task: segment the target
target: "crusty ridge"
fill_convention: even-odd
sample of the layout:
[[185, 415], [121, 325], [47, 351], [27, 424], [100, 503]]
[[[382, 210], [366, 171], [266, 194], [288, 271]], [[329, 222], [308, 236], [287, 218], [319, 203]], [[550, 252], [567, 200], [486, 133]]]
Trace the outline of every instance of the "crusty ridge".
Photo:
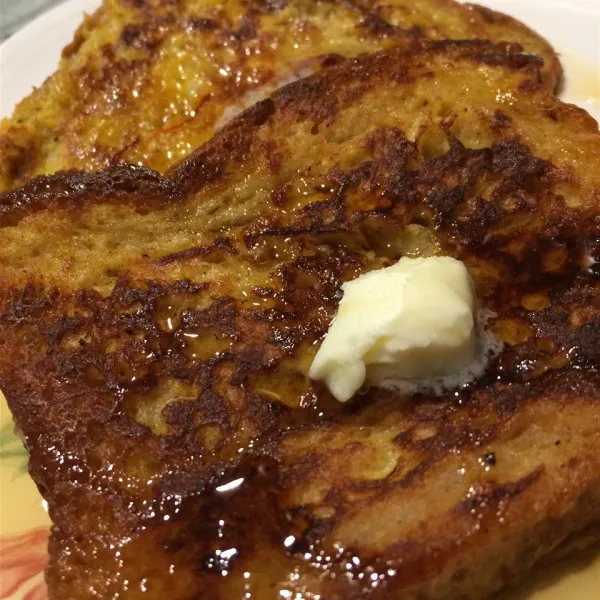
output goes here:
[[[560, 103], [539, 81], [539, 62], [501, 45], [445, 42], [395, 50], [347, 61], [285, 88], [243, 114], [166, 177], [138, 168], [119, 167], [94, 175], [67, 173], [41, 179], [0, 197], [0, 382], [31, 452], [31, 471], [49, 503], [54, 524], [48, 580], [51, 598], [79, 599], [127, 594], [127, 598], [275, 598], [280, 591], [327, 598], [484, 598], [515, 580], [564, 541], [599, 521], [599, 288], [594, 259], [600, 255], [600, 134], [596, 123], [580, 109]], [[342, 282], [405, 255], [453, 254], [467, 263], [484, 306], [498, 313], [492, 327], [507, 347], [479, 384], [450, 397], [402, 399], [371, 388], [345, 408], [306, 378], [307, 368], [335, 310]]]
[[251, 105], [285, 82], [309, 73], [339, 55], [350, 56], [425, 39], [487, 39], [521, 44], [527, 52], [544, 58], [543, 77], [549, 88], [554, 88], [561, 72], [560, 62], [550, 45], [542, 38], [512, 18], [478, 6], [459, 4], [451, 0], [250, 0], [232, 0], [219, 4], [196, 0], [130, 2], [125, 0], [105, 0], [102, 7], [85, 21], [65, 51], [58, 71], [19, 105], [12, 118], [0, 124], [0, 191], [20, 186], [33, 176], [68, 169], [95, 170], [121, 162], [141, 164], [163, 172], [210, 138], [236, 107]]

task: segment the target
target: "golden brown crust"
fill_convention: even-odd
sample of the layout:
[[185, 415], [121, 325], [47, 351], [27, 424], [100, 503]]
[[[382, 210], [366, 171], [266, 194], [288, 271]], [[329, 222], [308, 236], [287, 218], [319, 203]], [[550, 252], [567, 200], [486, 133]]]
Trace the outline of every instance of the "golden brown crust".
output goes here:
[[105, 0], [103, 7], [85, 21], [76, 34], [73, 43], [65, 49], [59, 70], [19, 105], [12, 118], [0, 124], [0, 191], [15, 188], [36, 175], [71, 169], [94, 170], [120, 162], [142, 164], [163, 173], [212, 136], [236, 107], [249, 106], [283, 83], [318, 68], [331, 55], [349, 56], [424, 39], [488, 39], [516, 43], [545, 61], [543, 76], [548, 87], [553, 88], [561, 74], [559, 59], [547, 42], [514, 19], [479, 7], [464, 6], [450, 0], [318, 0], [291, 0], [272, 2], [232, 0], [222, 4], [196, 0], [143, 2]]
[[[99, 174], [62, 173], [0, 196], [0, 383], [31, 453], [31, 472], [48, 502], [54, 523], [48, 579], [51, 600], [115, 597], [228, 600], [250, 593], [261, 600], [281, 598], [280, 591], [325, 600], [376, 598], [480, 600], [516, 580], [569, 537], [577, 536], [600, 517], [600, 353], [600, 290], [596, 260], [600, 260], [600, 136], [596, 122], [579, 109], [560, 103], [539, 81], [539, 61], [484, 42], [442, 42], [392, 50], [340, 63], [285, 88], [241, 115], [165, 178], [144, 169], [116, 167]], [[347, 407], [336, 403], [322, 386], [307, 381], [307, 369], [337, 307], [341, 283], [405, 255], [441, 252], [466, 261], [484, 307], [498, 313], [490, 326], [507, 345], [480, 383], [447, 398], [400, 398], [382, 390], [368, 389]]]

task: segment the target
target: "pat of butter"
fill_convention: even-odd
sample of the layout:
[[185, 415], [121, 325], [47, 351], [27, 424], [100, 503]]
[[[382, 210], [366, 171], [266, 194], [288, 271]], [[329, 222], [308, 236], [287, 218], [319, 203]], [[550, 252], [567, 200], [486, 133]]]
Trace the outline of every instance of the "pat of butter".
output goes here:
[[478, 350], [476, 322], [476, 299], [471, 279], [464, 263], [449, 257], [403, 258], [393, 266], [365, 274], [343, 286], [344, 295], [337, 314], [310, 368], [309, 375], [313, 380], [324, 380], [332, 394], [341, 402], [347, 402], [366, 381], [373, 385], [399, 389], [402, 382], [436, 380], [460, 372], [476, 361]]

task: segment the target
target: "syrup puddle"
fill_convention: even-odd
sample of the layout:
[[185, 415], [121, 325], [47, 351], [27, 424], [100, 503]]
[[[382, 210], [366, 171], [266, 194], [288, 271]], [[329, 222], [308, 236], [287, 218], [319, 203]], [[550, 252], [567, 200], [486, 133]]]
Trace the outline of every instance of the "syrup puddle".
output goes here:
[[564, 78], [561, 88], [560, 96], [563, 101], [574, 103], [585, 109], [598, 120], [600, 120], [600, 68], [577, 55], [569, 52], [561, 52], [560, 56], [565, 72]]

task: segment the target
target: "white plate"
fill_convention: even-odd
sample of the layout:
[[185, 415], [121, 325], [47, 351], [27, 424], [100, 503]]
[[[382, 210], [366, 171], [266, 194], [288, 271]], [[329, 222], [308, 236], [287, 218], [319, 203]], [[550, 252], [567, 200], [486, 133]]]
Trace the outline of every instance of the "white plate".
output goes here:
[[[600, 120], [600, 0], [482, 0], [478, 3], [501, 10], [518, 18], [547, 37], [562, 56], [567, 75], [566, 84], [562, 97], [567, 101], [576, 103], [584, 107]], [[93, 12], [101, 0], [69, 0], [39, 17], [6, 41], [0, 48], [0, 117], [10, 116], [17, 102], [30, 93], [33, 87], [41, 85], [57, 66], [62, 48], [70, 42], [74, 31], [81, 21], [84, 12]]]
[[9, 116], [18, 102], [30, 93], [33, 87], [40, 86], [44, 81], [57, 67], [62, 49], [72, 40], [74, 31], [82, 21], [84, 12], [91, 13], [101, 4], [101, 0], [70, 0], [44, 13], [15, 34], [0, 46], [0, 117]]
[[[567, 75], [562, 96], [565, 100], [579, 104], [600, 119], [600, 0], [480, 0], [481, 3], [515, 16], [548, 38], [562, 56]], [[13, 36], [0, 47], [0, 116], [9, 116], [18, 101], [30, 93], [33, 87], [41, 85], [57, 66], [62, 48], [70, 42], [74, 31], [81, 21], [84, 12], [92, 12], [102, 0], [70, 0], [43, 15]], [[42, 570], [44, 561], [37, 558], [44, 553], [46, 536], [45, 529], [46, 518], [41, 508], [36, 490], [26, 478], [15, 479], [20, 465], [9, 464], [2, 467], [2, 501], [11, 517], [3, 519], [0, 536], [24, 532], [21, 536], [9, 539], [28, 542], [17, 558], [27, 567], [32, 562]], [[535, 578], [529, 587], [504, 600], [598, 600], [600, 596], [600, 557], [595, 560], [560, 565]], [[28, 575], [35, 574], [36, 579], [28, 581], [26, 576], [21, 591], [12, 596], [10, 600], [21, 600], [37, 586], [40, 599], [44, 596], [41, 575], [34, 570]], [[39, 539], [37, 545], [29, 541]], [[0, 422], [9, 422], [7, 417]]]

